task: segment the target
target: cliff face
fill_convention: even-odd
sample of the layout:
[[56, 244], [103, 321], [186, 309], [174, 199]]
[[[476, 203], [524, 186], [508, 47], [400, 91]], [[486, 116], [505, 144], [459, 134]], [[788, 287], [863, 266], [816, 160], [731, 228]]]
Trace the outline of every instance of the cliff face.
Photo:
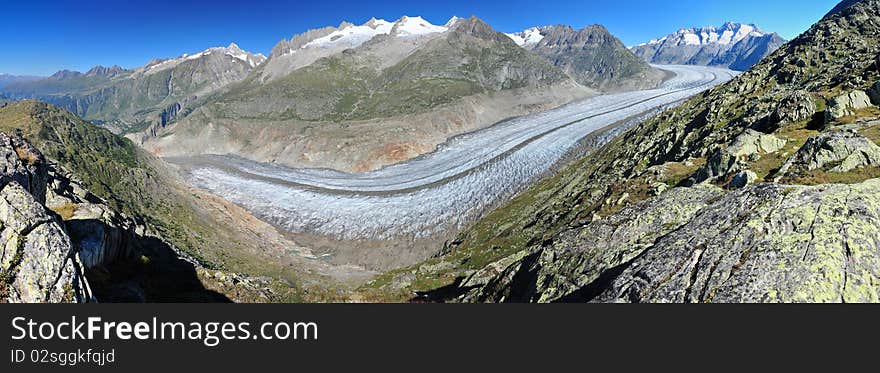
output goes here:
[[85, 302], [93, 299], [88, 283], [84, 275], [84, 267], [61, 223], [50, 210], [44, 206], [48, 173], [46, 160], [39, 152], [19, 137], [11, 137], [0, 132], [0, 222], [2, 226], [0, 233], [0, 301], [33, 303], [44, 302]]

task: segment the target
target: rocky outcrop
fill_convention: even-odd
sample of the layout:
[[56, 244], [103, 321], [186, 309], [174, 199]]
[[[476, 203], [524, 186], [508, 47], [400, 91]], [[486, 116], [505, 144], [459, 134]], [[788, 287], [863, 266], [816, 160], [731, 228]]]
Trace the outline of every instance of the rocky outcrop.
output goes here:
[[39, 203], [45, 203], [47, 178], [47, 163], [44, 157], [38, 150], [18, 136], [10, 136], [0, 133], [0, 153], [3, 157], [0, 161], [0, 177], [3, 183], [15, 182], [26, 190]]
[[89, 192], [75, 176], [68, 172], [62, 172], [57, 164], [49, 167], [49, 180], [46, 206], [61, 214], [72, 241], [78, 252], [82, 264], [87, 268], [110, 265], [117, 262], [130, 259], [133, 254], [135, 242], [146, 234], [147, 228], [143, 223], [139, 223], [134, 219], [121, 214], [109, 207], [106, 202]]
[[786, 145], [786, 141], [775, 136], [761, 133], [751, 129], [747, 129], [733, 140], [730, 145], [715, 152], [709, 159], [706, 165], [694, 175], [694, 182], [701, 182], [728, 175], [732, 173], [741, 171], [747, 161], [753, 161], [758, 159], [761, 155], [775, 152], [782, 148]]
[[827, 109], [825, 113], [825, 121], [828, 123], [838, 120], [846, 116], [850, 116], [855, 115], [857, 110], [865, 109], [872, 106], [871, 99], [865, 91], [855, 90], [848, 93], [832, 98], [828, 103]]
[[40, 153], [21, 139], [0, 133], [0, 152], [4, 163], [0, 181], [0, 221], [2, 228], [0, 235], [0, 301], [33, 303], [44, 302], [84, 302], [92, 300], [91, 291], [83, 273], [84, 269], [80, 260], [61, 224], [43, 205], [45, 198], [47, 171], [45, 160]]
[[778, 126], [804, 121], [812, 119], [816, 112], [816, 108], [815, 104], [808, 94], [803, 91], [798, 90], [782, 99], [776, 107], [771, 116], [771, 121]]
[[862, 167], [880, 165], [880, 148], [869, 139], [853, 131], [841, 131], [837, 130], [823, 133], [809, 139], [779, 170], [778, 177], [802, 175], [807, 172], [819, 169], [830, 172], [847, 172]]
[[637, 302], [880, 302], [879, 280], [880, 240], [880, 180], [871, 180], [861, 184], [800, 187], [771, 184], [758, 184], [720, 198], [720, 190], [714, 187], [678, 188], [625, 210], [617, 215], [562, 234], [549, 243], [533, 249], [528, 254], [481, 283], [465, 282], [470, 287], [460, 301], [552, 302], [557, 301]]

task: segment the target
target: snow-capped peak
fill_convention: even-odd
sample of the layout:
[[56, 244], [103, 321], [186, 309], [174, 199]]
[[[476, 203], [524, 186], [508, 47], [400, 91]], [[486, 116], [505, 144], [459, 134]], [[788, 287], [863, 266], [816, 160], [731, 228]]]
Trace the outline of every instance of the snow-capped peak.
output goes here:
[[444, 25], [444, 27], [449, 28], [453, 27], [456, 23], [462, 19], [462, 18], [456, 16], [452, 16], [448, 22]]
[[753, 24], [747, 24], [728, 22], [720, 27], [709, 26], [698, 28], [683, 28], [674, 33], [662, 38], [652, 40], [639, 45], [657, 45], [665, 43], [672, 43], [676, 45], [700, 45], [719, 44], [724, 45], [735, 44], [744, 39], [750, 36], [762, 37], [766, 34]]
[[384, 34], [402, 37], [409, 37], [444, 32], [448, 30], [448, 26], [438, 26], [432, 24], [421, 17], [414, 17], [404, 16], [395, 22], [390, 22], [383, 19], [371, 19], [362, 25], [353, 25], [348, 23], [327, 35], [310, 41], [300, 48], [334, 48], [339, 47], [354, 48], [359, 46], [376, 36]]
[[544, 36], [540, 27], [534, 27], [517, 33], [505, 34], [510, 38], [519, 46], [529, 46], [538, 44], [542, 39], [543, 41]]
[[181, 63], [186, 61], [198, 59], [216, 53], [221, 53], [242, 61], [253, 67], [255, 67], [263, 62], [267, 59], [263, 54], [252, 54], [243, 50], [235, 43], [231, 43], [228, 47], [213, 47], [192, 55], [188, 54], [184, 54], [177, 58], [153, 61], [144, 67], [144, 73], [153, 73], [175, 67]]

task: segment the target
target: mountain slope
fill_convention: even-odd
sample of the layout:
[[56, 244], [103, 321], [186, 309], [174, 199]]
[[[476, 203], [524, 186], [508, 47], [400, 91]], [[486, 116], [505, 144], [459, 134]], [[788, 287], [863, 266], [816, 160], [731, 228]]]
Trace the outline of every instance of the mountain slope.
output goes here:
[[523, 47], [536, 53], [565, 72], [579, 83], [586, 86], [611, 91], [651, 88], [659, 84], [663, 77], [663, 73], [653, 69], [629, 50], [603, 26], [593, 25], [580, 30], [561, 25], [534, 28], [515, 34], [507, 35]]
[[225, 48], [212, 48], [199, 53], [166, 60], [155, 60], [144, 66], [133, 70], [126, 70], [117, 66], [109, 67], [98, 66], [85, 73], [62, 70], [47, 79], [11, 84], [3, 90], [14, 98], [38, 98], [69, 110], [88, 120], [105, 125], [110, 129], [119, 132], [127, 132], [141, 130], [151, 124], [165, 125], [174, 117], [195, 101], [247, 76], [265, 58], [241, 50], [234, 43]]
[[[160, 238], [199, 262], [204, 270], [199, 272], [200, 280], [207, 283], [216, 283], [214, 270], [222, 270], [226, 277], [243, 273], [253, 276], [269, 276], [278, 280], [271, 283], [276, 301], [300, 300], [302, 287], [313, 287], [312, 292], [320, 297], [322, 286], [336, 282], [308, 272], [325, 273], [330, 272], [321, 264], [289, 252], [294, 249], [305, 251], [279, 234], [275, 229], [257, 220], [236, 206], [186, 185], [168, 165], [133, 145], [130, 141], [86, 122], [67, 111], [42, 102], [27, 100], [13, 103], [0, 109], [0, 131], [23, 136], [59, 167], [69, 172], [71, 178], [80, 180], [84, 189], [106, 203], [110, 209], [131, 217], [146, 228], [146, 234]], [[58, 210], [76, 217], [80, 212], [62, 204]], [[255, 302], [260, 299], [244, 298]]]
[[[840, 105], [859, 88], [875, 92], [878, 72], [880, 0], [863, 0], [824, 19], [737, 78], [646, 121], [489, 215], [448, 247], [445, 255], [401, 272], [413, 271], [420, 276], [412, 282], [393, 284], [434, 300], [455, 298], [467, 301], [643, 301], [655, 302], [768, 301], [876, 301], [880, 292], [876, 262], [878, 255], [876, 178], [880, 176], [877, 146], [880, 111], [869, 105], [842, 119], [826, 122], [823, 111], [830, 105]], [[390, 273], [363, 290], [368, 294], [394, 283], [395, 273]], [[818, 148], [834, 154], [823, 159]], [[791, 172], [791, 163], [802, 165]], [[742, 187], [756, 181], [765, 183]]]
[[743, 71], [749, 68], [784, 44], [785, 40], [775, 33], [765, 33], [755, 26], [751, 25], [728, 22], [720, 27], [709, 26], [700, 28], [682, 29], [665, 37], [658, 39], [633, 47], [632, 51], [637, 55], [652, 63], [667, 64], [687, 64], [713, 66], [721, 66]]
[[431, 25], [417, 17], [405, 17], [394, 23], [376, 20], [357, 27], [351, 24], [311, 32], [280, 44], [268, 61], [244, 81], [200, 108], [171, 128], [144, 139], [147, 148], [164, 157], [208, 153], [232, 153], [260, 161], [269, 160], [293, 166], [328, 167], [351, 171], [363, 171], [408, 159], [431, 150], [451, 136], [476, 129], [512, 116], [557, 106], [593, 93], [572, 81], [562, 72], [538, 57], [520, 48], [507, 37], [475, 18], [450, 22], [448, 26]]

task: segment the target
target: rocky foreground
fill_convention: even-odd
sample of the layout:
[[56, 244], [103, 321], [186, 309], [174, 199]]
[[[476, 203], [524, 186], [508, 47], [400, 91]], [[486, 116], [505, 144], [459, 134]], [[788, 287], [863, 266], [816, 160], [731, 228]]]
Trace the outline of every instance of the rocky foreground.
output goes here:
[[441, 254], [420, 264], [384, 275], [362, 289], [365, 297], [395, 296], [422, 301], [498, 302], [880, 302], [880, 181], [880, 46], [876, 37], [880, 23], [880, 0], [844, 2], [814, 26], [740, 76], [644, 122], [500, 208], [449, 244]]

